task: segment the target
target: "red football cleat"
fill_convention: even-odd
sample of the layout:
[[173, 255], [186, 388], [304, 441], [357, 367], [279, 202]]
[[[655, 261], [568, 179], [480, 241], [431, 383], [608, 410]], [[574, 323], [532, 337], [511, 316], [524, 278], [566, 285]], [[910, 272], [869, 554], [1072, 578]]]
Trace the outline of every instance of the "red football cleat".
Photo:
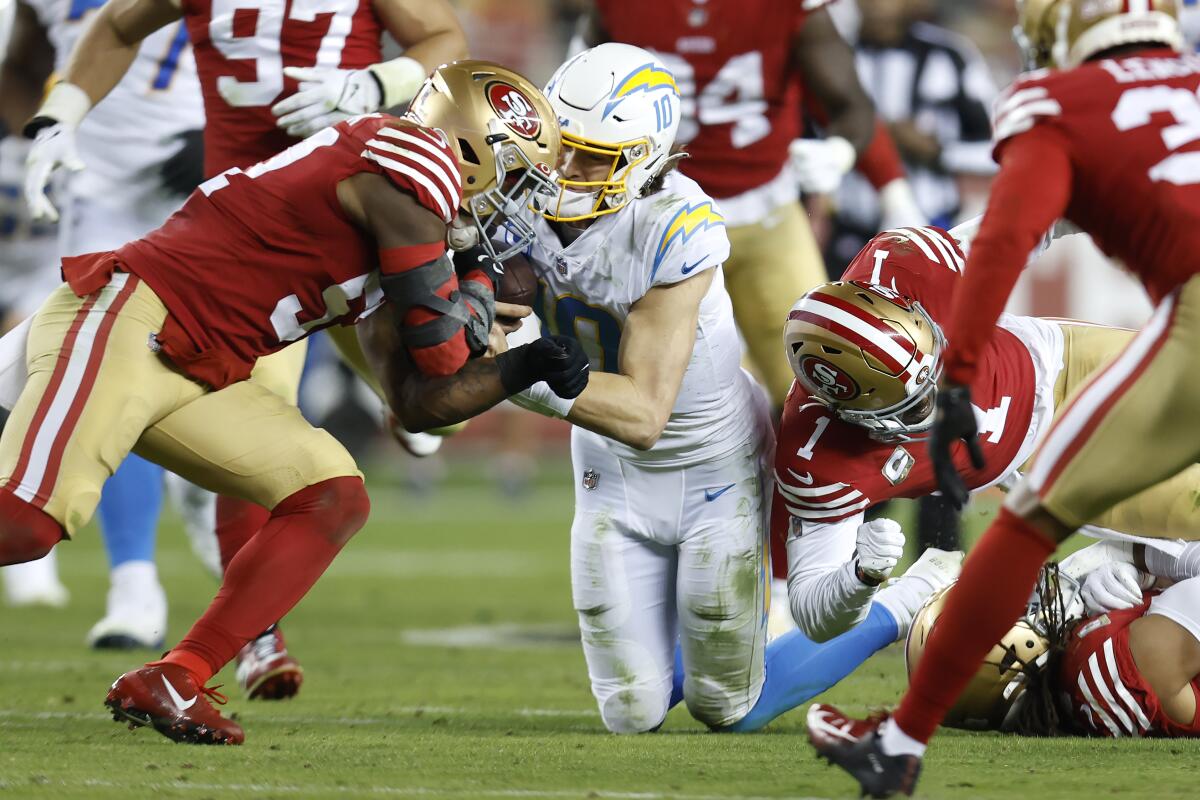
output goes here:
[[842, 768], [858, 781], [863, 796], [875, 798], [888, 798], [900, 794], [911, 797], [921, 770], [921, 758], [913, 755], [889, 755], [883, 752], [880, 741], [879, 727], [887, 719], [886, 715], [876, 714], [864, 720], [850, 718], [831, 705], [813, 704], [807, 712], [808, 738], [820, 757]]
[[276, 700], [289, 699], [297, 694], [303, 681], [303, 670], [296, 659], [288, 653], [283, 637], [277, 626], [273, 626], [260, 636], [244, 646], [237, 656], [236, 679], [249, 699]]
[[209, 699], [223, 705], [227, 699], [213, 688], [199, 687], [187, 670], [176, 664], [162, 663], [143, 667], [123, 675], [114, 682], [105, 700], [105, 705], [110, 708], [116, 721], [129, 723], [131, 728], [150, 724], [163, 735], [177, 742], [204, 744], [242, 744], [245, 737], [243, 729], [235, 722], [225, 718], [210, 704]]

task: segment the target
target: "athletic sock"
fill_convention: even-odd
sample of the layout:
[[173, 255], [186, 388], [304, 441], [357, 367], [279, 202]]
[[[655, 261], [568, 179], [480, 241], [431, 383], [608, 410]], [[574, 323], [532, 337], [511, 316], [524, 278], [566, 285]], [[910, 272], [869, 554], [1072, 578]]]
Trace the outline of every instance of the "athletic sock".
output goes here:
[[0, 567], [37, 560], [48, 554], [55, 544], [65, 537], [64, 529], [56, 520], [41, 509], [24, 500], [7, 490], [0, 490]]
[[245, 544], [266, 525], [271, 516], [271, 511], [262, 506], [242, 499], [218, 495], [216, 503], [216, 533], [222, 570], [226, 569], [234, 557]]
[[960, 578], [949, 594], [945, 608], [931, 634], [917, 669], [893, 719], [906, 735], [922, 743], [928, 742], [935, 730], [977, 670], [986, 654], [1023, 613], [1043, 562], [1056, 550], [1053, 543], [1021, 518], [1003, 508], [967, 559]]
[[685, 676], [681, 645], [676, 643], [674, 655], [674, 663], [672, 679], [672, 690], [669, 702], [668, 709], [672, 708], [684, 699], [684, 693], [683, 689]]
[[885, 607], [876, 604], [872, 606], [866, 618], [852, 629], [824, 643], [814, 642], [797, 629], [776, 639], [767, 646], [765, 657], [765, 679], [759, 699], [751, 711], [739, 721], [721, 730], [733, 732], [747, 732], [759, 730], [775, 718], [823, 692], [844, 678], [876, 652], [896, 640], [898, 632], [897, 621]]
[[926, 749], [926, 744], [919, 741], [907, 735], [891, 718], [883, 722], [880, 728], [880, 742], [883, 752], [887, 755], [912, 755], [919, 758], [923, 757]]
[[[199, 683], [204, 683], [234, 657], [239, 649], [286, 614], [310, 589], [353, 533], [365, 523], [369, 506], [362, 482], [358, 477], [339, 477], [310, 486], [284, 499], [274, 509], [267, 524], [237, 554], [228, 565], [221, 588], [209, 608], [164, 660], [185, 663]], [[196, 657], [187, 659], [180, 650]]]
[[130, 454], [105, 483], [97, 509], [99, 526], [112, 569], [130, 561], [153, 562], [158, 521], [163, 501], [164, 469], [138, 456]]

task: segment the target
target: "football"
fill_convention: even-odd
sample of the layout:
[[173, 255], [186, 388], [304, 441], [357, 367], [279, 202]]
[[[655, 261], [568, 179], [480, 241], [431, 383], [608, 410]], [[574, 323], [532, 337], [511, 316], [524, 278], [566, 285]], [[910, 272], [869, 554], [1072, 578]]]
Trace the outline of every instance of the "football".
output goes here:
[[531, 306], [536, 296], [538, 284], [535, 271], [532, 265], [524, 255], [518, 253], [505, 260], [503, 265], [504, 273], [500, 278], [500, 283], [496, 293], [496, 301], [527, 306]]

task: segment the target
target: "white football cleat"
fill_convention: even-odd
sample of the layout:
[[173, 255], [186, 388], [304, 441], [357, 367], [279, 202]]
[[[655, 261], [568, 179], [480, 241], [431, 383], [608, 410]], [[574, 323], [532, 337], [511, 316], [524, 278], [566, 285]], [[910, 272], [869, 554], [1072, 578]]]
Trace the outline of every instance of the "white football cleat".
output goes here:
[[957, 580], [964, 555], [962, 551], [946, 551], [930, 547], [914, 562], [902, 576], [889, 580], [873, 599], [889, 611], [895, 619], [899, 628], [896, 640], [904, 640], [916, 614], [929, 596]]
[[249, 699], [272, 700], [289, 699], [297, 694], [303, 681], [303, 669], [295, 658], [289, 654], [283, 636], [277, 625], [273, 626], [245, 645], [236, 657], [236, 680]]
[[5, 603], [14, 607], [45, 606], [59, 608], [66, 606], [69, 600], [69, 593], [58, 577], [56, 554], [52, 551], [40, 560], [10, 566], [0, 569], [4, 591]]
[[156, 568], [152, 561], [129, 561], [114, 568], [111, 573], [105, 616], [91, 628], [87, 636], [87, 644], [94, 649], [160, 649], [164, 643], [167, 624], [167, 599], [158, 578]]

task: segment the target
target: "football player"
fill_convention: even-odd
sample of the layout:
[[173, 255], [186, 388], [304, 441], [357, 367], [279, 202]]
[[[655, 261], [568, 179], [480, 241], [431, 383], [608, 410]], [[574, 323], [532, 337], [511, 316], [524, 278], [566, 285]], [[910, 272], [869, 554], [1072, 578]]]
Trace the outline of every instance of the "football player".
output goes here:
[[[25, 131], [37, 138], [30, 160], [27, 194], [31, 207], [53, 217], [57, 212], [42, 194], [48, 173], [61, 163], [72, 164], [77, 128], [95, 103], [118, 82], [142, 42], [166, 26], [186, 32], [193, 45], [208, 124], [204, 128], [205, 177], [236, 167], [246, 169], [332, 122], [406, 102], [433, 66], [466, 56], [466, 42], [453, 11], [444, 0], [340, 0], [319, 9], [285, 0], [268, 0], [237, 8], [206, 2], [181, 4], [170, 0], [121, 0], [103, 5], [32, 124]], [[271, 627], [239, 655], [238, 682], [249, 696], [269, 699], [295, 695], [303, 675], [298, 663], [287, 651], [278, 628]], [[217, 533], [222, 565], [226, 567], [238, 549], [266, 524], [269, 510], [236, 498], [221, 497], [217, 507]], [[295, 403], [307, 344], [302, 342], [259, 362], [251, 379]], [[381, 38], [385, 30], [407, 49], [403, 57], [381, 62]]]
[[[994, 646], [942, 722], [948, 727], [1003, 730], [1029, 735], [1074, 735], [1114, 737], [1200, 737], [1197, 698], [1200, 686], [1200, 543], [1161, 545], [1105, 542], [1080, 550], [1063, 561], [1057, 574], [1048, 566], [1039, 581], [1038, 592], [1023, 618]], [[931, 597], [916, 618], [905, 650], [911, 675], [946, 604], [945, 590]]]
[[[995, 323], [1033, 246], [1061, 216], [1078, 226], [1139, 278], [1158, 307], [1149, 321], [1112, 362], [1075, 393], [1046, 436], [1026, 479], [1013, 490], [963, 571], [902, 702], [890, 720], [869, 722], [871, 730], [855, 742], [814, 734], [817, 751], [853, 774], [865, 791], [881, 797], [914, 790], [926, 744], [987, 651], [1021, 611], [1043, 561], [1070, 533], [1122, 502], [1192, 466], [1200, 455], [1191, 427], [1197, 408], [1195, 312], [1200, 305], [1200, 267], [1193, 255], [1200, 246], [1200, 139], [1186, 122], [1200, 116], [1200, 60], [1180, 53], [1182, 41], [1174, 0], [1136, 0], [1117, 5], [1071, 0], [1029, 0], [1018, 7], [1031, 61], [1045, 68], [1019, 79], [999, 102], [995, 122], [996, 156], [1001, 166], [947, 324], [948, 353], [930, 444], [933, 469], [942, 492], [960, 504], [967, 493], [958, 469], [964, 465], [963, 444], [974, 470], [990, 470], [980, 447], [970, 389], [995, 338]], [[1188, 539], [1197, 536], [1194, 525], [1181, 533]]]
[[[861, 631], [820, 652], [799, 633], [779, 639], [764, 651], [770, 576], [766, 543], [767, 470], [774, 438], [765, 395], [740, 365], [741, 350], [720, 267], [730, 252], [723, 211], [694, 181], [675, 170], [674, 136], [681, 120], [679, 89], [667, 65], [645, 49], [608, 42], [575, 56], [556, 72], [545, 90], [562, 126], [564, 151], [557, 197], [540, 217], [529, 216], [537, 237], [527, 252], [541, 284], [535, 306], [546, 332], [577, 339], [590, 358], [594, 376], [578, 398], [565, 399], [538, 383], [514, 401], [573, 423], [572, 450], [576, 500], [571, 536], [573, 592], [592, 689], [606, 728], [621, 733], [652, 731], [660, 724], [681, 695], [694, 717], [717, 730], [753, 730], [848, 672], [874, 651]], [[880, 620], [885, 645], [898, 638], [896, 620]]]
[[[104, 480], [131, 449], [214, 491], [229, 493], [272, 509], [269, 521], [231, 560], [215, 602], [165, 658], [120, 676], [105, 699], [117, 719], [151, 726], [178, 742], [241, 743], [244, 731], [213, 708], [205, 682], [254, 637], [293, 607], [367, 518], [368, 500], [354, 460], [330, 435], [309, 425], [281, 396], [247, 379], [258, 358], [332, 325], [354, 325], [386, 306], [372, 326], [390, 331], [392, 350], [375, 356], [389, 402], [400, 419], [455, 423], [542, 379], [567, 397], [586, 386], [587, 366], [574, 340], [544, 340], [488, 358], [467, 359], [487, 348], [493, 313], [493, 262], [480, 262], [458, 279], [446, 255], [449, 227], [461, 215], [494, 258], [487, 236], [504, 216], [522, 248], [534, 234], [513, 217], [524, 203], [538, 203], [556, 190], [550, 176], [560, 148], [557, 121], [543, 95], [523, 78], [488, 62], [466, 61], [440, 67], [415, 97], [405, 118], [372, 113], [341, 122], [248, 169], [232, 168], [205, 182], [163, 227], [117, 250], [63, 259], [64, 284], [49, 297], [35, 316], [26, 341], [27, 380], [0, 440], [0, 565], [38, 558], [87, 523]], [[444, 377], [462, 369], [472, 377], [446, 389]], [[377, 334], [363, 345], [375, 350]]]
[[[628, 0], [597, 0], [581, 35], [587, 46], [615, 40], [646, 48], [658, 55], [676, 76], [683, 100], [677, 140], [692, 155], [679, 169], [721, 204], [732, 251], [722, 270], [751, 364], [763, 380], [777, 414], [793, 378], [778, 348], [780, 325], [791, 301], [828, 277], [796, 187], [812, 193], [831, 193], [860, 157], [865, 157], [893, 224], [915, 224], [921, 216], [890, 137], [876, 131], [873, 107], [857, 78], [853, 51], [838, 33], [823, 0], [775, 0], [651, 3]], [[827, 138], [801, 140], [802, 96], [814, 95]]]

